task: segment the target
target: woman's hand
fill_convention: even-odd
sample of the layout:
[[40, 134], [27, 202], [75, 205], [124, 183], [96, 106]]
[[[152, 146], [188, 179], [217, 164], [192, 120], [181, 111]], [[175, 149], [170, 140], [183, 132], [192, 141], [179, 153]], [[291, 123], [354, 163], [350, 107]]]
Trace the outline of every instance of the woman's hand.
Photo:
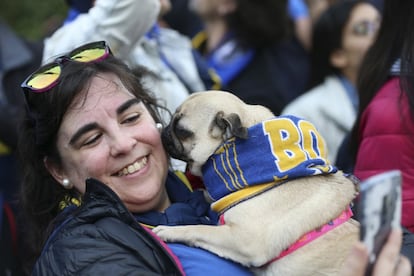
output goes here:
[[[401, 229], [393, 229], [390, 234], [386, 243], [381, 251], [373, 270], [372, 276], [392, 276], [390, 275], [401, 276], [411, 276], [411, 264], [407, 257], [400, 254], [402, 239], [402, 233]], [[362, 242], [357, 242], [354, 246], [344, 264], [341, 275], [344, 276], [364, 276], [368, 261], [368, 251], [366, 247]]]

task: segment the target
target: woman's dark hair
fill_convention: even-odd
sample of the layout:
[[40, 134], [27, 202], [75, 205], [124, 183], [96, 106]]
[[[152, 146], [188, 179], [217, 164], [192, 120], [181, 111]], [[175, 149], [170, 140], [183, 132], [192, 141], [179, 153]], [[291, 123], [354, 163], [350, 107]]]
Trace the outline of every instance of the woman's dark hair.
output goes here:
[[79, 197], [74, 189], [70, 190], [64, 189], [49, 173], [44, 164], [45, 156], [58, 166], [63, 164], [57, 148], [57, 134], [64, 116], [70, 105], [77, 101], [83, 102], [92, 78], [101, 73], [113, 73], [118, 77], [126, 88], [145, 104], [155, 121], [160, 122], [159, 109], [157, 102], [144, 87], [140, 81], [145, 77], [145, 70], [132, 71], [121, 61], [114, 57], [110, 56], [104, 60], [92, 63], [66, 62], [63, 67], [59, 83], [49, 91], [41, 93], [26, 92], [27, 111], [23, 120], [21, 130], [18, 148], [22, 169], [21, 205], [28, 231], [24, 234], [27, 239], [27, 246], [31, 246], [34, 259], [38, 256], [49, 233], [49, 226], [60, 210], [59, 204], [69, 197]]
[[331, 63], [331, 55], [337, 50], [342, 48], [344, 31], [347, 24], [350, 19], [353, 10], [356, 5], [363, 1], [358, 0], [346, 0], [337, 2], [328, 7], [320, 16], [313, 26], [312, 41], [312, 49], [310, 57], [311, 61], [311, 75], [309, 87], [310, 88], [314, 87], [322, 83], [327, 76], [340, 73], [339, 69], [334, 67]]
[[236, 0], [237, 5], [236, 10], [228, 15], [226, 19], [229, 26], [236, 37], [240, 42], [242, 46], [247, 47], [260, 48], [278, 42], [292, 34], [292, 23], [287, 11], [287, 0]]
[[358, 115], [351, 134], [350, 150], [355, 160], [359, 145], [359, 126], [362, 114], [383, 84], [387, 81], [390, 76], [390, 70], [393, 64], [400, 58], [401, 62], [400, 87], [401, 93], [405, 93], [407, 97], [412, 117], [414, 117], [414, 76], [413, 72], [414, 36], [414, 6], [412, 1], [408, 0], [385, 0], [384, 3], [382, 22], [375, 41], [367, 52], [361, 65], [357, 81], [357, 88], [359, 95], [359, 108]]

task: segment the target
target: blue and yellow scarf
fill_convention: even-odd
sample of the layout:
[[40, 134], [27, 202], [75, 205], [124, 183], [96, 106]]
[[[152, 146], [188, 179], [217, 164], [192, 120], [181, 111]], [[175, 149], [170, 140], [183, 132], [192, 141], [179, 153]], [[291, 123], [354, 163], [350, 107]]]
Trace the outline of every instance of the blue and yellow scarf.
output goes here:
[[219, 213], [243, 200], [289, 180], [306, 176], [334, 173], [338, 170], [327, 161], [327, 151], [325, 141], [313, 125], [309, 121], [293, 116], [279, 116], [262, 122], [253, 126], [248, 129], [248, 139], [231, 138], [219, 147], [203, 167], [203, 177], [205, 185], [210, 195], [215, 202], [212, 206], [213, 210]]

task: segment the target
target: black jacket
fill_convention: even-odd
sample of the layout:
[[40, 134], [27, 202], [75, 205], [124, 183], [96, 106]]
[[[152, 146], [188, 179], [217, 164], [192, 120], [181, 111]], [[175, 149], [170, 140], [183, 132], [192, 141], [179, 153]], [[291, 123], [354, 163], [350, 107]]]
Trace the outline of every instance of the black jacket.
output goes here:
[[88, 179], [86, 187], [86, 192], [80, 207], [66, 216], [58, 218], [61, 222], [51, 235], [45, 246], [43, 251], [34, 268], [33, 275], [171, 275], [181, 275], [179, 268], [171, 256], [155, 237], [137, 223], [135, 219], [112, 190], [103, 184], [93, 179]]

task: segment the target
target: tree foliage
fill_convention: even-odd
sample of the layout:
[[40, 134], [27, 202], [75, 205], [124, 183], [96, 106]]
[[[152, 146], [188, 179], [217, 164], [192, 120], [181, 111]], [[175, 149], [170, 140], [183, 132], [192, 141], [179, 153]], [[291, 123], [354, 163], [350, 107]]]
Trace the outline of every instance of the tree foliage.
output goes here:
[[68, 8], [66, 2], [63, 0], [42, 0], [38, 1], [28, 0], [0, 0], [0, 18], [7, 22], [17, 33], [29, 39], [40, 39], [48, 35], [63, 22]]

